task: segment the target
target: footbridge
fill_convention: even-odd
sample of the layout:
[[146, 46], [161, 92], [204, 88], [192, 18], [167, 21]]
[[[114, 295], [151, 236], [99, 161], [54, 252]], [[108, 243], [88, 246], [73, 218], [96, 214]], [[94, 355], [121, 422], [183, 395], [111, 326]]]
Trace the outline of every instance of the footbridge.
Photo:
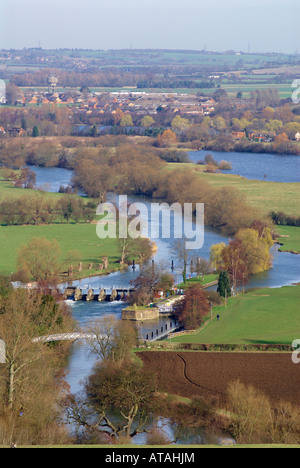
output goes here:
[[[38, 337], [34, 339], [33, 340], [34, 343], [43, 342], [41, 343], [46, 343], [60, 341], [70, 341], [83, 340], [87, 340], [99, 338], [99, 336], [98, 337], [94, 334], [90, 333], [85, 333], [75, 332], [73, 333], [59, 334], [55, 334], [51, 335]], [[101, 336], [100, 337], [101, 338], [105, 339], [105, 335]]]
[[[173, 319], [163, 325], [159, 325], [155, 326], [148, 331], [144, 331], [139, 337], [139, 341], [151, 342], [160, 340], [167, 337], [167, 336], [180, 328], [178, 320]], [[104, 334], [99, 336], [93, 333], [73, 332], [75, 333], [57, 334], [53, 334], [51, 335], [38, 337], [33, 339], [33, 343], [46, 343], [60, 341], [92, 340], [95, 339], [104, 339], [108, 336]]]

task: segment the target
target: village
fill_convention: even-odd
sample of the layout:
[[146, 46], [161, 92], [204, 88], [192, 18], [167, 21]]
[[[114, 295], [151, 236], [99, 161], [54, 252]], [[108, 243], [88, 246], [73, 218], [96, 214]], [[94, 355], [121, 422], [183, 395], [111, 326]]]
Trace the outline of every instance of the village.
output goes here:
[[[198, 130], [201, 139], [204, 131], [205, 137], [213, 140], [224, 135], [230, 138], [231, 148], [244, 142], [264, 144], [282, 143], [288, 146], [290, 141], [300, 142], [300, 135], [297, 117], [291, 111], [287, 103], [282, 100], [280, 106], [276, 105], [278, 97], [272, 90], [253, 93], [253, 97], [245, 99], [239, 92], [236, 96], [229, 96], [223, 88], [214, 88], [207, 93], [200, 91], [191, 93], [188, 89], [167, 90], [141, 89], [137, 86], [110, 87], [74, 86], [62, 86], [61, 78], [52, 72], [45, 76], [45, 86], [32, 87], [9, 84], [6, 89], [6, 102], [2, 102], [3, 115], [0, 138], [16, 137], [65, 135], [82, 136], [98, 136], [106, 133], [139, 135], [157, 137], [170, 127], [182, 142], [197, 140]], [[294, 147], [290, 149], [285, 147], [284, 151], [295, 151]], [[202, 144], [196, 143], [195, 149], [199, 149]], [[213, 148], [220, 149], [217, 143]], [[35, 119], [30, 121], [30, 114]]]
[[22, 94], [15, 100], [15, 105], [27, 107], [37, 106], [49, 104], [66, 105], [71, 108], [75, 107], [80, 110], [97, 111], [101, 114], [108, 112], [114, 112], [120, 107], [124, 113], [135, 112], [144, 116], [146, 112], [150, 115], [156, 115], [160, 107], [163, 109], [170, 109], [175, 113], [179, 112], [185, 115], [209, 115], [215, 111], [215, 100], [209, 97], [175, 93], [152, 93], [124, 90], [111, 92], [101, 91], [91, 91], [87, 88], [83, 88], [79, 90], [72, 89], [61, 92], [49, 88], [48, 91], [42, 88], [37, 91], [23, 90]]

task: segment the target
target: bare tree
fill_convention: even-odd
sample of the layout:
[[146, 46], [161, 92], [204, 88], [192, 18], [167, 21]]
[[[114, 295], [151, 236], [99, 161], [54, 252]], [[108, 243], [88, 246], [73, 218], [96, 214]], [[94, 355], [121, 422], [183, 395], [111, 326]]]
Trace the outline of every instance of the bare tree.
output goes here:
[[55, 298], [47, 298], [43, 295], [35, 291], [17, 290], [9, 293], [6, 298], [2, 299], [0, 305], [0, 335], [5, 344], [6, 357], [5, 370], [3, 377], [5, 383], [4, 398], [8, 405], [9, 409], [13, 409], [16, 403], [20, 398], [28, 379], [29, 374], [36, 365], [40, 361], [44, 358], [48, 350], [41, 341], [34, 341], [34, 339], [46, 333], [51, 334], [62, 330], [66, 325], [66, 330], [70, 330], [71, 320], [70, 323], [62, 308], [57, 303]]
[[186, 283], [187, 272], [187, 268], [188, 264], [191, 259], [191, 253], [186, 247], [186, 239], [184, 238], [175, 242], [173, 250], [173, 253], [176, 257], [179, 263], [181, 270], [182, 270], [183, 282]]
[[37, 281], [41, 280], [52, 281], [56, 279], [59, 275], [61, 266], [59, 258], [61, 254], [60, 246], [54, 238], [52, 241], [42, 238], [33, 238], [29, 243], [20, 249], [18, 257], [18, 263], [19, 269], [27, 271], [30, 275], [33, 278]]
[[203, 258], [196, 256], [195, 258], [194, 256], [192, 267], [192, 273], [196, 273], [198, 277], [199, 276], [202, 275], [202, 282], [205, 274], [206, 275], [211, 274], [212, 270], [210, 262]]
[[118, 320], [112, 315], [110, 315], [93, 322], [85, 331], [87, 335], [87, 342], [91, 352], [97, 356], [102, 360], [121, 361], [129, 357], [131, 351], [137, 343], [137, 332], [131, 323]]
[[[128, 361], [124, 363], [108, 361], [104, 361], [97, 364], [93, 374], [89, 378], [85, 386], [85, 395], [70, 396], [65, 403], [69, 423], [75, 423], [87, 434], [106, 434], [110, 437], [116, 439], [124, 438], [129, 439], [143, 432], [148, 432], [145, 427], [151, 413], [155, 407], [155, 394], [157, 390], [157, 382], [155, 376], [140, 365]], [[112, 408], [119, 412], [120, 416], [117, 420], [111, 418], [110, 414]]]

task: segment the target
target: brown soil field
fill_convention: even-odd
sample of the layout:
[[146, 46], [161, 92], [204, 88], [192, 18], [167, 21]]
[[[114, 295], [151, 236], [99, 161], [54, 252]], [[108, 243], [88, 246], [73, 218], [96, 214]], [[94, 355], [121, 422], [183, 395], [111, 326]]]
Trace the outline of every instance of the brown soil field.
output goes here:
[[172, 394], [190, 398], [196, 396], [213, 397], [222, 402], [226, 402], [227, 389], [230, 382], [238, 380], [247, 385], [251, 385], [258, 390], [264, 393], [273, 402], [278, 402], [279, 400], [288, 401], [295, 405], [300, 406], [300, 365], [293, 364], [290, 353], [250, 353], [184, 352], [141, 352], [137, 354], [142, 360], [145, 366], [158, 375], [158, 380], [161, 390]]

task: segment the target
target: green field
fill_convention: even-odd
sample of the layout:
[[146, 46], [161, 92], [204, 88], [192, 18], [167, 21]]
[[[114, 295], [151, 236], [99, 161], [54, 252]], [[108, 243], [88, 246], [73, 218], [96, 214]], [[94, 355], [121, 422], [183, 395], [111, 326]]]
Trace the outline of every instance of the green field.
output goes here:
[[173, 342], [186, 343], [213, 344], [291, 344], [295, 339], [299, 339], [300, 335], [299, 307], [300, 295], [300, 286], [290, 286], [277, 289], [268, 289], [268, 288], [251, 291], [245, 294], [230, 298], [226, 309], [225, 306], [215, 307], [214, 312], [215, 318], [219, 313], [220, 317], [219, 322], [216, 318], [201, 331], [194, 335], [190, 335], [180, 336], [172, 340]]
[[201, 276], [187, 279], [186, 284], [182, 283], [177, 287], [180, 289], [184, 289], [193, 286], [204, 286], [218, 280], [218, 275], [216, 274], [211, 274], [207, 275], [204, 275], [204, 277], [203, 281]]
[[285, 84], [273, 84], [267, 83], [263, 84], [261, 83], [254, 82], [250, 84], [239, 83], [241, 84], [223, 84], [222, 87], [227, 92], [230, 97], [235, 97], [237, 93], [241, 91], [243, 94], [243, 98], [251, 98], [251, 92], [258, 89], [262, 90], [271, 89], [277, 89], [281, 99], [291, 98], [293, 90], [291, 87], [291, 83]]
[[[90, 270], [85, 267], [79, 275], [74, 269], [74, 276], [81, 277], [91, 276], [99, 273], [98, 266], [103, 256], [109, 257], [109, 269], [102, 273], [106, 273], [120, 268], [119, 263], [115, 263], [119, 260], [118, 247], [116, 240], [107, 239], [101, 240], [96, 236], [96, 224], [51, 224], [53, 225], [23, 226], [0, 226], [0, 233], [1, 256], [0, 269], [0, 274], [9, 275], [16, 272], [17, 268], [17, 260], [19, 249], [30, 241], [33, 237], [37, 237], [49, 239], [56, 239], [60, 245], [62, 253], [61, 260], [63, 265], [69, 251], [76, 251], [80, 252], [83, 264], [88, 267], [88, 264], [93, 263], [94, 267]], [[0, 200], [6, 199], [19, 198], [23, 196], [36, 196], [45, 197], [48, 199], [59, 199], [65, 195], [47, 192], [40, 193], [34, 190], [23, 189], [14, 187], [11, 182], [2, 180], [0, 175]], [[68, 269], [68, 264], [63, 267]]]
[[94, 263], [94, 268], [90, 270], [86, 268], [78, 275], [74, 268], [74, 276], [79, 277], [85, 277], [101, 273], [96, 269], [104, 255], [109, 258], [109, 270], [102, 271], [104, 273], [121, 268], [117, 262], [120, 257], [118, 253], [118, 247], [116, 239], [99, 239], [96, 234], [96, 224], [59, 224], [55, 225], [26, 226], [4, 226], [0, 227], [1, 260], [0, 269], [0, 274], [10, 275], [12, 272], [16, 272], [18, 252], [21, 246], [28, 243], [34, 237], [39, 237], [49, 239], [56, 239], [61, 247], [62, 254], [61, 258], [62, 264], [65, 260], [68, 252], [76, 250], [80, 252], [82, 256], [82, 262], [85, 264]]
[[275, 228], [276, 232], [282, 236], [285, 236], [282, 238], [278, 238], [278, 243], [283, 244], [280, 248], [281, 253], [282, 252], [287, 252], [300, 253], [300, 227], [286, 226], [276, 226]]
[[6, 198], [10, 199], [15, 198], [19, 198], [25, 195], [28, 196], [34, 196], [43, 194], [45, 197], [53, 199], [58, 199], [63, 197], [63, 194], [48, 192], [37, 192], [36, 190], [26, 189], [15, 187], [12, 182], [4, 179], [0, 169], [0, 202]]
[[[222, 84], [221, 87], [227, 92], [230, 97], [235, 97], [237, 93], [241, 91], [243, 94], [243, 98], [251, 98], [251, 91], [259, 89], [263, 90], [272, 88], [277, 89], [281, 99], [291, 98], [293, 91], [290, 84], [266, 84], [258, 83], [253, 80], [253, 83], [249, 84], [242, 83], [238, 84]], [[218, 88], [143, 88], [139, 89], [135, 87], [128, 87], [124, 88], [120, 87], [92, 87], [91, 92], [106, 92], [106, 93], [126, 91], [131, 92], [160, 93], [167, 93], [174, 94], [172, 93], [195, 95], [200, 92], [210, 97]], [[29, 88], [32, 90], [40, 90], [44, 88]], [[62, 91], [64, 88], [58, 89]]]
[[166, 170], [179, 169], [187, 169], [197, 171], [197, 176], [214, 187], [220, 187], [229, 186], [239, 189], [246, 197], [247, 202], [249, 206], [259, 209], [264, 215], [268, 215], [272, 211], [281, 211], [290, 215], [299, 215], [300, 197], [300, 183], [282, 183], [254, 180], [250, 180], [237, 175], [227, 174], [211, 174], [202, 172], [198, 165], [189, 163], [169, 163]]
[[213, 186], [217, 187], [228, 186], [235, 187], [245, 194], [249, 205], [259, 209], [265, 214], [269, 214], [272, 210], [279, 211], [292, 215], [296, 215], [299, 213], [300, 197], [300, 184], [296, 183], [282, 183], [252, 180], [246, 179], [237, 175], [217, 174], [208, 174], [204, 173], [198, 175]]

